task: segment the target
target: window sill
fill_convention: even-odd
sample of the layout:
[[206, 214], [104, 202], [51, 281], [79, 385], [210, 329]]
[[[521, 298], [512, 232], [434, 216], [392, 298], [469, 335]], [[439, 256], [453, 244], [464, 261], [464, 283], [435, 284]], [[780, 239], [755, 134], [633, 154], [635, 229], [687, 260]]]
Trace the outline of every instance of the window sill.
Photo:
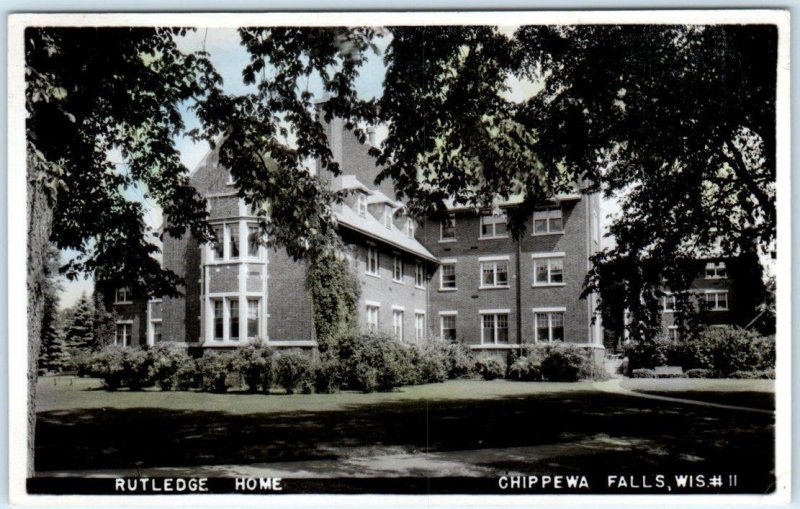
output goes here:
[[535, 283], [531, 285], [533, 286], [531, 287], [538, 288], [542, 287], [546, 288], [551, 287], [549, 288], [558, 287], [564, 287], [566, 283]]
[[414, 288], [417, 289], [424, 290], [427, 288], [424, 286], [416, 285], [415, 283]]
[[116, 305], [129, 305], [133, 303], [132, 301], [117, 301], [112, 304]]
[[367, 276], [369, 276], [377, 279], [381, 279], [381, 276], [378, 274], [370, 273], [368, 272], [363, 273]]
[[496, 240], [507, 239], [510, 237], [507, 235], [503, 236], [485, 237], [480, 237], [480, 235], [478, 240]]
[[708, 311], [713, 312], [726, 312], [730, 310], [727, 308], [720, 308], [718, 309], [711, 309]]
[[482, 343], [480, 344], [469, 345], [469, 348], [474, 350], [485, 349], [516, 349], [521, 347], [522, 345], [515, 343]]
[[707, 276], [706, 275], [705, 280], [723, 280], [727, 279], [727, 277], [721, 276], [715, 276], [711, 277]]
[[532, 233], [532, 236], [536, 237], [540, 236], [544, 236], [563, 235], [565, 231], [558, 231], [556, 232], [546, 232]]
[[457, 239], [439, 239], [438, 243], [453, 243], [457, 242]]
[[405, 285], [404, 281], [400, 280], [392, 279], [392, 282], [396, 284], [403, 285]]
[[457, 291], [457, 288], [441, 288], [441, 287], [437, 290], [440, 292], [453, 292]]
[[510, 289], [510, 285], [507, 285], [503, 286], [479, 286], [478, 290], [505, 290]]

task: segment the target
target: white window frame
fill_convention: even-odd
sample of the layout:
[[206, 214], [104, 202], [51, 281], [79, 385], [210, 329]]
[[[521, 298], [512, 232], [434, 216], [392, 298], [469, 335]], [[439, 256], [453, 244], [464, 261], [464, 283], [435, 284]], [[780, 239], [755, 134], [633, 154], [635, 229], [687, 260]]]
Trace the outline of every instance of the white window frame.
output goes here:
[[359, 192], [357, 195], [357, 213], [362, 217], [366, 217], [368, 209], [367, 199], [367, 195], [363, 193]]
[[[133, 331], [132, 326], [134, 321], [130, 320], [117, 320], [115, 323], [114, 346], [120, 346], [127, 347], [132, 345]], [[119, 325], [126, 326], [130, 332], [128, 336], [123, 335], [122, 340], [120, 343], [119, 330]], [[123, 326], [123, 330], [126, 329]]]
[[[380, 326], [380, 308], [381, 306], [379, 302], [370, 301], [366, 301], [365, 304], [366, 312], [365, 316], [366, 326], [367, 330], [374, 331], [378, 331]], [[371, 316], [374, 312], [374, 323], [371, 321]]]
[[[533, 335], [535, 343], [549, 343], [553, 342], [553, 330], [552, 315], [558, 313], [562, 314], [562, 323], [563, 335], [562, 342], [566, 342], [566, 307], [547, 307], [545, 308], [533, 308]], [[538, 331], [537, 314], [547, 314], [548, 336], [545, 340], [538, 337]]]
[[[500, 256], [498, 257], [479, 257], [479, 289], [506, 289], [510, 288], [510, 280], [511, 276], [510, 271], [510, 256]], [[505, 284], [498, 284], [498, 280], [497, 276], [498, 272], [498, 263], [505, 263], [507, 276]], [[483, 280], [484, 268], [489, 265], [493, 265], [492, 269], [493, 277], [493, 284], [487, 285]]]
[[[367, 246], [367, 252], [365, 272], [367, 275], [375, 277], [380, 277], [380, 258], [378, 248], [375, 244], [368, 243]], [[373, 257], [374, 257], [375, 270], [373, 272], [371, 268]]]
[[[393, 252], [392, 281], [395, 283], [404, 284], [404, 267], [402, 255], [397, 252]], [[399, 271], [399, 277], [397, 276]]]
[[404, 340], [404, 308], [400, 306], [396, 306], [392, 305], [392, 328], [393, 334], [396, 340], [403, 342]]
[[[479, 222], [479, 240], [490, 239], [499, 239], [508, 238], [507, 223], [507, 215], [504, 211], [501, 215], [487, 214], [481, 214]], [[499, 218], [503, 217], [506, 228], [506, 233], [501, 235], [497, 235], [497, 222], [492, 222], [492, 228], [491, 235], [484, 235], [483, 233], [484, 219], [488, 217]]]
[[231, 171], [228, 171], [227, 174], [226, 185], [231, 186], [235, 185], [236, 183], [236, 181], [233, 176]]
[[[510, 309], [487, 309], [485, 310], [479, 310], [480, 319], [481, 341], [481, 345], [500, 345], [511, 344], [510, 329]], [[484, 323], [483, 321], [485, 316], [493, 316], [493, 326], [492, 341], [486, 341], [484, 334]], [[498, 342], [499, 334], [499, 323], [498, 316], [506, 316], [506, 326], [508, 341], [506, 342]]]
[[[246, 299], [245, 322], [245, 335], [247, 340], [256, 339], [260, 336], [261, 324], [261, 297], [252, 297], [248, 296]], [[256, 302], [256, 334], [251, 337], [249, 329], [250, 323], [250, 302]], [[240, 335], [241, 337], [241, 330]]]
[[[729, 311], [729, 294], [728, 290], [705, 290], [705, 300], [707, 304], [712, 304], [709, 300], [709, 295], [714, 295], [713, 303], [713, 307], [708, 308], [710, 311], [715, 312]], [[719, 295], [725, 295], [725, 307], [719, 307]]]
[[[667, 292], [662, 298], [662, 309], [663, 313], [675, 313], [677, 309], [677, 305], [676, 296], [671, 292]], [[671, 300], [672, 304], [672, 308], [670, 310], [666, 304]]]
[[[559, 205], [557, 206], [552, 206], [538, 210], [534, 210], [533, 215], [532, 232], [532, 236], [556, 235], [564, 233], [564, 221], [563, 208]], [[536, 220], [545, 220], [547, 226], [546, 231], [540, 232], [536, 231]], [[561, 230], [556, 230], [551, 227], [551, 220], [557, 218], [561, 218]], [[556, 211], [558, 212], [556, 216]]]
[[[457, 291], [457, 282], [456, 269], [457, 259], [440, 259], [440, 271], [439, 269], [440, 276], [439, 280], [440, 284], [439, 287], [439, 291]], [[453, 287], [443, 287], [444, 279], [444, 266], [449, 266], [452, 265], [453, 269], [453, 273], [455, 286]]]
[[[554, 252], [552, 253], [536, 253], [532, 254], [533, 266], [533, 278], [532, 287], [558, 287], [565, 286], [565, 252]], [[561, 260], [562, 282], [552, 282], [552, 267], [551, 262], [554, 260]], [[546, 264], [547, 270], [547, 282], [538, 282], [537, 279], [538, 268], [542, 263]]]
[[454, 329], [457, 335], [457, 321], [458, 311], [439, 311], [440, 331], [440, 336], [443, 340], [445, 337], [444, 332], [444, 317], [453, 317], [454, 325]]
[[149, 321], [149, 325], [148, 336], [150, 340], [150, 344], [156, 344], [156, 339], [155, 328], [156, 324], [160, 325], [162, 329], [162, 340], [163, 338], [163, 318], [151, 318]]
[[[439, 221], [439, 243], [455, 242], [457, 241], [456, 232], [456, 221], [455, 214], [448, 214], [447, 218]], [[452, 223], [452, 227], [453, 237], [444, 237], [444, 220], [448, 220]]]
[[393, 212], [391, 206], [387, 204], [384, 205], [383, 224], [387, 229], [391, 229]]
[[421, 341], [425, 339], [425, 331], [426, 315], [426, 311], [417, 309], [415, 311], [415, 341]]
[[680, 339], [680, 332], [678, 326], [674, 325], [670, 326], [668, 326], [667, 338], [671, 341], [678, 342]]
[[120, 287], [115, 289], [115, 293], [114, 304], [132, 304], [132, 297], [131, 292], [129, 287], [125, 286], [126, 287]]
[[[707, 262], [705, 269], [705, 279], [717, 280], [722, 279], [727, 279], [727, 267], [725, 261], [719, 262]], [[724, 275], [719, 274], [720, 271], [724, 271]]]
[[262, 242], [257, 242], [256, 246], [256, 252], [254, 255], [250, 253], [250, 240], [252, 235], [254, 234], [258, 237], [260, 241], [261, 234], [259, 226], [257, 223], [248, 222], [244, 224], [247, 231], [247, 235], [245, 240], [246, 256], [249, 259], [260, 259], [261, 243]]
[[405, 232], [407, 237], [412, 239], [414, 238], [416, 229], [415, 224], [412, 218], [411, 217], [407, 217], [405, 225]]
[[425, 289], [426, 285], [425, 278], [425, 263], [420, 260], [415, 260], [415, 288], [421, 289]]

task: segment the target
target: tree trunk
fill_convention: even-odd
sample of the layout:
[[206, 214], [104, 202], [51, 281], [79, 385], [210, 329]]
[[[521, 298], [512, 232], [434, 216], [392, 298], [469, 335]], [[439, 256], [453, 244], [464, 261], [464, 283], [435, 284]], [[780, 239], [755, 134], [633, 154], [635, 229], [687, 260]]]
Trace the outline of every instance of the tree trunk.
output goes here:
[[41, 180], [35, 181], [29, 164], [28, 173], [27, 196], [27, 289], [28, 363], [27, 368], [28, 396], [27, 421], [28, 425], [27, 446], [28, 450], [27, 465], [27, 475], [32, 478], [34, 471], [35, 435], [36, 421], [35, 400], [38, 375], [37, 365], [41, 346], [41, 334], [45, 300], [44, 296], [45, 268], [50, 235], [53, 221], [53, 205]]

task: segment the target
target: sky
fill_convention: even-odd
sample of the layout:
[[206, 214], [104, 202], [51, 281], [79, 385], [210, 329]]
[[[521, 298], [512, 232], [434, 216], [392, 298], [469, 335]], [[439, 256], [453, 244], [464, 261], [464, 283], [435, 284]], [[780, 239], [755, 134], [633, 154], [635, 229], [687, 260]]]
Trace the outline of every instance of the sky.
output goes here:
[[[190, 52], [204, 49], [223, 80], [223, 88], [227, 93], [241, 94], [254, 90], [254, 85], [244, 85], [241, 74], [242, 70], [249, 62], [248, 52], [241, 46], [237, 29], [198, 29], [177, 40], [178, 47], [183, 51]], [[356, 83], [359, 93], [365, 98], [377, 97], [381, 94], [385, 68], [380, 55], [370, 54]], [[182, 164], [191, 171], [197, 166], [210, 148], [206, 142], [196, 142], [188, 137], [180, 137], [175, 140]], [[93, 281], [89, 278], [76, 281], [65, 281], [60, 298], [60, 308], [73, 306], [82, 294], [90, 295], [93, 290]], [[513, 79], [508, 81], [511, 88], [507, 98], [516, 102], [524, 100], [540, 90], [541, 84]], [[608, 214], [615, 214], [620, 211], [616, 201], [604, 199], [601, 203], [602, 228], [604, 232], [609, 222]], [[145, 218], [148, 225], [154, 230], [161, 226], [162, 216], [161, 211], [154, 203], [148, 203], [149, 209]], [[181, 110], [188, 130], [199, 127], [199, 123], [195, 115], [186, 107]], [[322, 85], [319, 79], [311, 79], [308, 85], [309, 91], [316, 97], [322, 98]], [[142, 190], [129, 190], [128, 197], [135, 200], [143, 201]], [[378, 126], [375, 139], [379, 143], [386, 135], [386, 126]], [[500, 27], [500, 31], [509, 35], [516, 30], [516, 26]], [[385, 37], [377, 43], [380, 52], [385, 49], [389, 42]], [[109, 159], [122, 164], [122, 159], [119, 154], [109, 154]], [[68, 258], [72, 253], [66, 252], [61, 256]]]

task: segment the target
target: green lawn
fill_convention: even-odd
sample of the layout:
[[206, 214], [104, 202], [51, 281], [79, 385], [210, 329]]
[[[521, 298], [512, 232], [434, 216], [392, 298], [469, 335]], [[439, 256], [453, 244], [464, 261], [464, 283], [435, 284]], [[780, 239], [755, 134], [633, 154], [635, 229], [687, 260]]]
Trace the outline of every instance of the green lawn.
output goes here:
[[[390, 453], [409, 454], [426, 453], [463, 455], [471, 467], [497, 472], [557, 471], [564, 473], [608, 472], [684, 471], [688, 472], [733, 471], [771, 472], [773, 468], [774, 419], [771, 415], [666, 402], [599, 391], [589, 382], [571, 384], [465, 381], [411, 387], [385, 394], [284, 395], [216, 394], [153, 391], [112, 393], [100, 389], [97, 380], [45, 377], [39, 382], [36, 467], [40, 474], [59, 470], [148, 468], [332, 460]], [[513, 451], [545, 451], [537, 454], [520, 454]]]

